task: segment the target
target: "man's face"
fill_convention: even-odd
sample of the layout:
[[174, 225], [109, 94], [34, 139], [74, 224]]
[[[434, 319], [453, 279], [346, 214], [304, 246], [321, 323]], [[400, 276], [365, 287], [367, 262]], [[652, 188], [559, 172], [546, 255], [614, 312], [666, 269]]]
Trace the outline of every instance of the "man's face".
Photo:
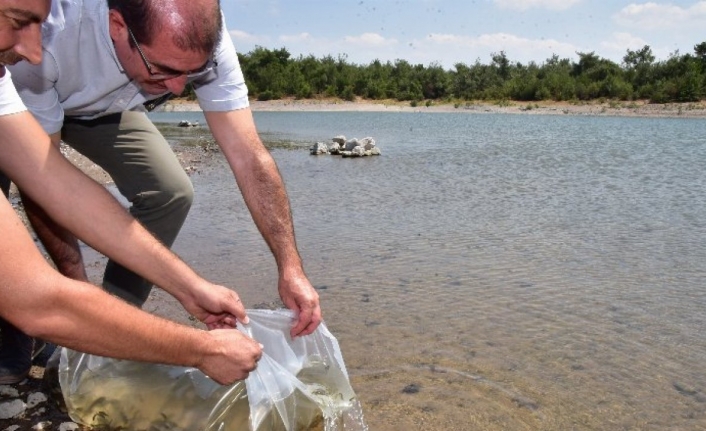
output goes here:
[[119, 60], [128, 76], [132, 79], [146, 92], [152, 94], [159, 94], [170, 92], [178, 95], [182, 92], [186, 84], [188, 74], [199, 71], [208, 63], [209, 54], [196, 51], [183, 51], [173, 44], [170, 32], [166, 30], [154, 37], [150, 45], [139, 44], [135, 45], [132, 33], [118, 11], [110, 10], [110, 31]]
[[47, 18], [51, 5], [51, 0], [0, 0], [0, 66], [11, 65], [23, 60], [27, 60], [34, 64], [38, 63], [41, 59], [41, 23]]

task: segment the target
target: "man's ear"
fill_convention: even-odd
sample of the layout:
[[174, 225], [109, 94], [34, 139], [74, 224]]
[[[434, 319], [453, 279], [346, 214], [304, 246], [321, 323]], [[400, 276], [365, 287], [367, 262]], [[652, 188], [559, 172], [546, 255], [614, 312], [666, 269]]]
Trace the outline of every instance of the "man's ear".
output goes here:
[[118, 40], [126, 37], [127, 26], [120, 12], [111, 8], [109, 11], [109, 32], [112, 40]]

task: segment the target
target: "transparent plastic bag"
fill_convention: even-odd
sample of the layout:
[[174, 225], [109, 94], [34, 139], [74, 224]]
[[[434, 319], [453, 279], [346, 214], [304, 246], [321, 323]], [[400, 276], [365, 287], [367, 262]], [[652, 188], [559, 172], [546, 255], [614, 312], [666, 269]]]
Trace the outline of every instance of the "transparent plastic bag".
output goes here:
[[119, 427], [136, 431], [170, 430], [239, 431], [249, 429], [254, 431], [275, 430], [295, 431], [302, 430], [340, 430], [367, 431], [360, 406], [351, 387], [338, 343], [323, 322], [312, 335], [291, 339], [289, 335], [293, 314], [288, 310], [248, 310], [250, 324], [240, 329], [264, 345], [264, 353], [256, 368], [246, 380], [227, 386], [217, 384], [196, 369], [110, 359], [63, 349], [59, 369], [59, 379], [69, 414], [74, 421], [83, 425]]

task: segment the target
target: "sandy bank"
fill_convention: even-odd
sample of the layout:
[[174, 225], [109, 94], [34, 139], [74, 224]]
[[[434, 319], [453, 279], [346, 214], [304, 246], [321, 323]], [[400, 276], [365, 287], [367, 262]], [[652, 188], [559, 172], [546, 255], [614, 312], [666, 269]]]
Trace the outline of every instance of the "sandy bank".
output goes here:
[[[283, 99], [268, 101], [250, 101], [253, 111], [285, 112], [291, 111], [334, 112], [431, 112], [446, 113], [453, 112], [540, 115], [576, 115], [642, 117], [667, 117], [706, 118], [706, 103], [658, 104], [650, 104], [643, 101], [627, 102], [618, 102], [614, 101], [582, 103], [554, 102], [509, 102], [499, 103], [483, 102], [433, 103], [428, 106], [422, 103], [415, 107], [411, 106], [409, 102], [387, 101], [362, 101], [320, 100], [316, 99], [306, 100]], [[201, 110], [197, 103], [177, 99], [168, 103], [164, 108], [165, 111], [181, 112]]]

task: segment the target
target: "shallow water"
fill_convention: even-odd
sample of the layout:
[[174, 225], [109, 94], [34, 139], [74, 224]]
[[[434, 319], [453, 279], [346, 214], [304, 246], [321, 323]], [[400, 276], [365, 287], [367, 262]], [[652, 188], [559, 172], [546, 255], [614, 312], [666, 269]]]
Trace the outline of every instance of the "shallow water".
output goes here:
[[[327, 325], [340, 342], [355, 391], [361, 399], [370, 430], [632, 430], [706, 430], [706, 292], [702, 283], [706, 274], [706, 141], [706, 124], [703, 120], [473, 114], [361, 113], [262, 113], [255, 117], [264, 139], [291, 140], [303, 150], [273, 150], [291, 197], [299, 246], [309, 275], [320, 294]], [[248, 305], [276, 300], [276, 273], [272, 257], [253, 224], [225, 163], [194, 175], [196, 203], [174, 249], [207, 278], [236, 288]], [[354, 137], [374, 136], [384, 155], [358, 159], [309, 155], [305, 147], [316, 140], [325, 141], [338, 134]], [[178, 121], [191, 114], [156, 114], [155, 120]]]

